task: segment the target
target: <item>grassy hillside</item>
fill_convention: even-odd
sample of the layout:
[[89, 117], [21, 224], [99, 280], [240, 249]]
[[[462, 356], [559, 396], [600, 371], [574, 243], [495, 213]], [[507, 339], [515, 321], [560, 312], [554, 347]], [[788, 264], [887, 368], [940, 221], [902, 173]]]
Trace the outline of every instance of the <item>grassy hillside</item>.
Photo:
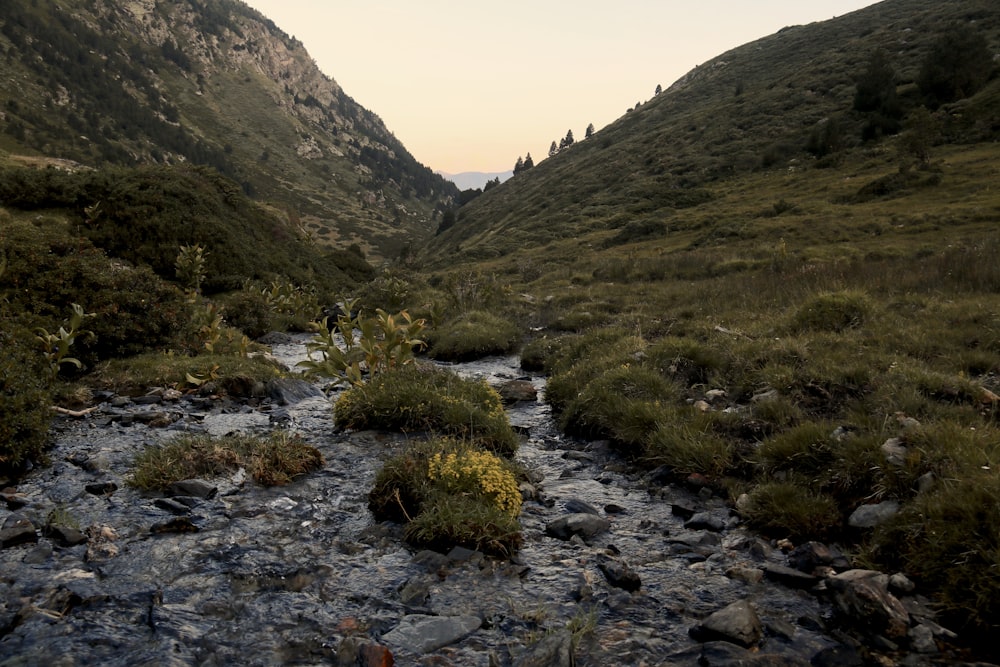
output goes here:
[[322, 74], [301, 45], [260, 14], [238, 1], [159, 3], [110, 0], [10, 0], [0, 10], [0, 49], [6, 75], [0, 85], [0, 149], [10, 154], [70, 160], [87, 166], [190, 163], [210, 166], [239, 183], [246, 194], [270, 204], [275, 211], [323, 245], [343, 248], [355, 243], [373, 256], [394, 257], [403, 246], [426, 237], [436, 227], [435, 216], [458, 193], [457, 188], [415, 161], [375, 114], [361, 107], [332, 80]]
[[[1000, 6], [978, 0], [944, 3], [891, 0], [829, 22], [794, 27], [720, 55], [618, 121], [469, 202], [420, 254], [429, 275], [418, 302], [448, 303], [449, 314], [427, 311], [447, 329], [463, 327], [486, 311], [521, 325], [524, 365], [550, 372], [546, 395], [566, 432], [588, 438], [608, 438], [634, 463], [709, 487], [729, 498], [747, 522], [770, 537], [837, 542], [849, 549], [857, 564], [907, 572], [940, 606], [944, 619], [973, 644], [1000, 621], [1000, 427], [1000, 192], [996, 189], [1000, 169]], [[946, 63], [958, 49], [944, 35], [971, 35], [984, 47], [970, 67], [986, 72], [974, 88], [942, 100], [926, 86], [935, 68]], [[878, 113], [855, 99], [881, 48], [894, 73]], [[899, 513], [873, 530], [852, 528], [848, 519], [862, 504], [899, 502]], [[463, 338], [489, 337], [485, 329]]]
[[[847, 174], [866, 164], [867, 152], [896, 149], [862, 144], [862, 135], [873, 114], [853, 110], [857, 79], [863, 75], [874, 51], [884, 49], [895, 74], [896, 91], [905, 112], [922, 103], [915, 81], [926, 56], [943, 31], [957, 23], [971, 27], [985, 38], [993, 54], [1000, 48], [1000, 15], [994, 3], [978, 0], [939, 4], [918, 0], [891, 0], [828, 22], [786, 28], [770, 37], [736, 48], [700, 66], [659, 95], [598, 132], [479, 197], [458, 212], [458, 223], [439, 234], [426, 250], [427, 261], [453, 263], [456, 258], [485, 259], [569, 237], [583, 238], [591, 234], [600, 242], [610, 229], [661, 237], [664, 223], [674, 231], [694, 215], [726, 217], [729, 225], [741, 225], [725, 197], [732, 178], [751, 173], [783, 173], [823, 167]], [[993, 141], [1000, 133], [1000, 81], [994, 80], [973, 98], [941, 108], [938, 121], [950, 142]], [[777, 179], [765, 181], [775, 203], [785, 196]]]

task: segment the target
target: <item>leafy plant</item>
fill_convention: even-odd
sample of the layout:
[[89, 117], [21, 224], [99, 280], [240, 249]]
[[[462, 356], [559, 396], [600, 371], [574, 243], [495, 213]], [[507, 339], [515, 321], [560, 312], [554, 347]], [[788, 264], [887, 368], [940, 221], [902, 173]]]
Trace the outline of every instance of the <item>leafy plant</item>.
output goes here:
[[63, 364], [70, 364], [81, 369], [83, 365], [79, 359], [67, 355], [78, 337], [94, 337], [93, 332], [79, 328], [87, 317], [93, 317], [93, 314], [85, 313], [83, 307], [73, 302], [71, 315], [66, 326], [61, 326], [57, 332], [51, 333], [41, 327], [36, 330], [36, 339], [41, 343], [43, 354], [48, 365], [52, 379], [56, 378]]
[[[344, 312], [338, 316], [336, 327], [328, 327], [328, 322], [323, 320], [323, 329], [307, 345], [309, 359], [298, 363], [309, 375], [330, 377], [338, 384], [360, 385], [369, 377], [410, 364], [414, 359], [414, 348], [422, 347], [425, 343], [418, 337], [424, 328], [425, 322], [421, 319], [415, 320], [405, 311], [392, 315], [380, 309], [376, 310], [376, 317], [365, 317], [360, 314], [351, 315], [357, 301], [351, 300], [345, 303]], [[312, 354], [319, 352], [319, 359], [313, 359]]]
[[207, 253], [199, 243], [194, 245], [181, 245], [175, 263], [175, 269], [177, 278], [182, 287], [196, 293], [200, 292], [201, 285], [205, 278], [205, 257]]

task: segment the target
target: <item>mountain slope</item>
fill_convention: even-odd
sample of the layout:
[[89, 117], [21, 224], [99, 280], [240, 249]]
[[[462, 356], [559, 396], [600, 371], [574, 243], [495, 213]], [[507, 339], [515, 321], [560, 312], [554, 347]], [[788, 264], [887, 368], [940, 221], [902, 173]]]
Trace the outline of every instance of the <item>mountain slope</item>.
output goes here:
[[[543, 245], [559, 239], [618, 230], [625, 226], [657, 228], [689, 207], [710, 208], [727, 178], [764, 169], [787, 171], [819, 162], [805, 149], [829, 128], [836, 128], [839, 149], [857, 148], [867, 118], [851, 110], [857, 81], [877, 48], [888, 52], [901, 99], [915, 105], [915, 79], [926, 51], [943, 30], [959, 22], [985, 36], [994, 54], [1000, 44], [1000, 7], [987, 0], [935, 3], [924, 0], [889, 0], [863, 10], [821, 23], [786, 28], [773, 35], [729, 51], [700, 66], [660, 94], [586, 140], [577, 143], [471, 202], [459, 212], [457, 224], [441, 232], [425, 253], [429, 262], [453, 262], [457, 256], [473, 260], [502, 256], [521, 248]], [[1000, 84], [995, 78], [984, 90], [945, 118], [950, 131], [964, 140], [993, 139], [1000, 131], [997, 91]]]
[[6, 75], [0, 83], [0, 148], [10, 153], [66, 159], [87, 165], [191, 162], [209, 165], [242, 184], [245, 192], [267, 204], [322, 244], [344, 247], [353, 243], [374, 255], [391, 256], [407, 243], [426, 237], [436, 226], [434, 213], [447, 205], [458, 189], [417, 162], [376, 116], [353, 101], [337, 83], [320, 72], [302, 45], [246, 4], [232, 0], [161, 2], [154, 0], [8, 0], [0, 10], [0, 39]]

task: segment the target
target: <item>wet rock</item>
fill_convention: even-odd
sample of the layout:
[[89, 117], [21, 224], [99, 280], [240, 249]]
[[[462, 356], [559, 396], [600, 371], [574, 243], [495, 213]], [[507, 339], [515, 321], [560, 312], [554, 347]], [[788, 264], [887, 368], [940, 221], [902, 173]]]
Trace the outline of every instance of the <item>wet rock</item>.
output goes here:
[[567, 512], [572, 514], [581, 513], [600, 515], [599, 511], [592, 505], [581, 500], [575, 499], [570, 499], [565, 504], [565, 508]]
[[198, 532], [199, 528], [195, 525], [189, 517], [178, 517], [173, 519], [155, 524], [150, 528], [150, 532], [154, 534], [181, 533], [189, 533]]
[[23, 508], [27, 503], [26, 498], [12, 489], [4, 489], [4, 491], [0, 493], [0, 500], [6, 503], [8, 509], [15, 510]]
[[60, 546], [67, 547], [75, 546], [83, 543], [87, 541], [87, 537], [79, 530], [73, 527], [58, 525], [52, 525], [47, 528], [46, 535]]
[[900, 594], [912, 594], [916, 587], [913, 581], [900, 572], [889, 576], [888, 587], [893, 593]]
[[162, 402], [162, 397], [156, 394], [152, 395], [138, 396], [131, 399], [133, 404], [140, 405], [153, 405], [158, 404]]
[[604, 512], [607, 514], [623, 514], [627, 512], [626, 508], [620, 505], [613, 503], [609, 503], [604, 506]]
[[910, 648], [918, 653], [925, 654], [930, 654], [937, 653], [939, 650], [934, 638], [934, 632], [929, 626], [922, 624], [909, 629], [908, 636]]
[[478, 629], [482, 620], [474, 616], [455, 616], [449, 617], [415, 614], [406, 616], [393, 630], [385, 634], [382, 639], [387, 645], [421, 654], [430, 652], [457, 642]]
[[794, 548], [788, 555], [788, 564], [795, 569], [811, 574], [819, 567], [830, 567], [843, 570], [850, 567], [850, 562], [837, 548], [817, 542], [811, 541]]
[[844, 644], [826, 648], [820, 651], [811, 659], [810, 664], [813, 667], [864, 667], [865, 663], [862, 657], [856, 649], [850, 646]]
[[337, 650], [337, 665], [344, 667], [392, 667], [395, 663], [392, 652], [386, 647], [371, 641], [367, 641], [355, 636], [350, 636], [342, 640]]
[[170, 485], [167, 490], [168, 496], [188, 496], [203, 499], [211, 499], [217, 494], [218, 490], [215, 485], [205, 480], [197, 479], [189, 479], [176, 482]]
[[689, 520], [697, 514], [699, 510], [693, 506], [689, 504], [673, 503], [671, 506], [671, 511], [672, 515], [677, 516], [685, 520]]
[[8, 516], [0, 529], [0, 548], [8, 548], [24, 544], [37, 542], [38, 538], [35, 526], [30, 519], [22, 515], [14, 513]]
[[740, 600], [710, 615], [700, 624], [691, 629], [690, 634], [695, 640], [703, 642], [717, 640], [730, 642], [746, 648], [754, 646], [759, 642], [763, 635], [763, 628], [755, 610], [747, 600]]
[[762, 567], [765, 577], [770, 580], [794, 588], [809, 589], [816, 585], [819, 581], [817, 577], [786, 566], [773, 563], [764, 563]]
[[726, 519], [713, 512], [698, 512], [689, 518], [684, 524], [685, 528], [691, 530], [708, 530], [714, 532], [721, 532], [726, 529], [727, 525]]
[[571, 632], [564, 629], [547, 636], [526, 650], [527, 651], [514, 662], [515, 667], [571, 667], [574, 663]]
[[310, 398], [326, 397], [316, 385], [299, 378], [278, 378], [266, 382], [266, 396], [279, 405], [283, 406], [294, 405]]
[[416, 564], [424, 566], [429, 571], [436, 571], [448, 566], [451, 563], [446, 555], [430, 550], [424, 550], [414, 555], [412, 562]]
[[910, 621], [909, 614], [899, 600], [888, 591], [889, 576], [875, 571], [863, 570], [850, 570], [830, 578], [826, 581], [831, 597], [839, 611], [855, 626], [868, 634], [882, 634], [892, 641], [906, 636]]
[[560, 540], [569, 540], [574, 536], [579, 536], [585, 539], [594, 537], [610, 529], [610, 523], [607, 519], [588, 513], [574, 513], [557, 518], [546, 525], [545, 533]]
[[153, 501], [155, 506], [176, 515], [186, 515], [191, 509], [189, 506], [174, 499], [168, 498], [158, 498]]
[[512, 404], [521, 401], [533, 401], [537, 400], [537, 390], [531, 382], [526, 380], [511, 380], [499, 386], [497, 390], [504, 404]]
[[638, 591], [641, 587], [641, 580], [638, 574], [629, 566], [625, 562], [615, 559], [607, 558], [598, 563], [599, 568], [609, 583], [613, 586], [629, 592], [633, 592]]
[[848, 519], [848, 525], [852, 527], [862, 529], [873, 528], [884, 523], [894, 516], [899, 510], [899, 503], [891, 500], [882, 502], [875, 504], [870, 504], [862, 505], [853, 512]]
[[46, 542], [38, 545], [34, 548], [24, 557], [23, 562], [27, 564], [38, 565], [46, 562], [52, 554], [53, 550], [52, 545]]
[[763, 580], [764, 576], [763, 570], [756, 568], [735, 566], [726, 570], [726, 576], [732, 579], [744, 582], [748, 584], [758, 584]]
[[470, 563], [477, 564], [482, 562], [485, 557], [483, 553], [478, 551], [459, 546], [454, 546], [446, 556], [450, 563]]
[[103, 496], [109, 496], [113, 493], [118, 490], [118, 485], [112, 481], [106, 481], [87, 484], [84, 489], [92, 495]]

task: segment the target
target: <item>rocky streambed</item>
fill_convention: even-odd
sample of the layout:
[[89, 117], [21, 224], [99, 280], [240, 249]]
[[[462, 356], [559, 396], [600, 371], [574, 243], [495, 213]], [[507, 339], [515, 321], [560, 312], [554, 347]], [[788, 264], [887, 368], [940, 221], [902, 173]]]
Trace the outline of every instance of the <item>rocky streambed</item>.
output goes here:
[[[268, 387], [269, 395], [243, 402], [168, 393], [138, 400], [106, 396], [98, 409], [82, 417], [59, 417], [53, 427], [52, 465], [34, 470], [2, 493], [0, 516], [0, 665], [220, 665], [329, 664], [352, 665], [829, 665], [957, 663], [953, 654], [940, 652], [952, 635], [933, 621], [926, 602], [904, 577], [853, 570], [835, 549], [822, 545], [775, 545], [746, 532], [726, 504], [707, 489], [671, 484], [659, 475], [634, 473], [602, 442], [577, 442], [559, 435], [541, 398], [519, 401], [509, 408], [510, 421], [525, 435], [518, 457], [532, 476], [522, 487], [524, 547], [511, 561], [495, 561], [461, 548], [446, 554], [408, 549], [397, 525], [375, 523], [367, 507], [367, 493], [382, 461], [407, 443], [403, 434], [339, 431], [333, 424], [330, 399], [311, 384], [294, 381]], [[135, 453], [182, 432], [264, 432], [276, 428], [292, 429], [324, 454], [325, 467], [281, 487], [259, 487], [241, 470], [223, 479], [191, 481], [163, 497], [139, 492], [126, 484]], [[454, 366], [455, 371], [499, 384], [519, 378], [541, 394], [544, 377], [523, 375], [514, 357]], [[273, 349], [290, 366], [304, 356], [301, 337]]]

